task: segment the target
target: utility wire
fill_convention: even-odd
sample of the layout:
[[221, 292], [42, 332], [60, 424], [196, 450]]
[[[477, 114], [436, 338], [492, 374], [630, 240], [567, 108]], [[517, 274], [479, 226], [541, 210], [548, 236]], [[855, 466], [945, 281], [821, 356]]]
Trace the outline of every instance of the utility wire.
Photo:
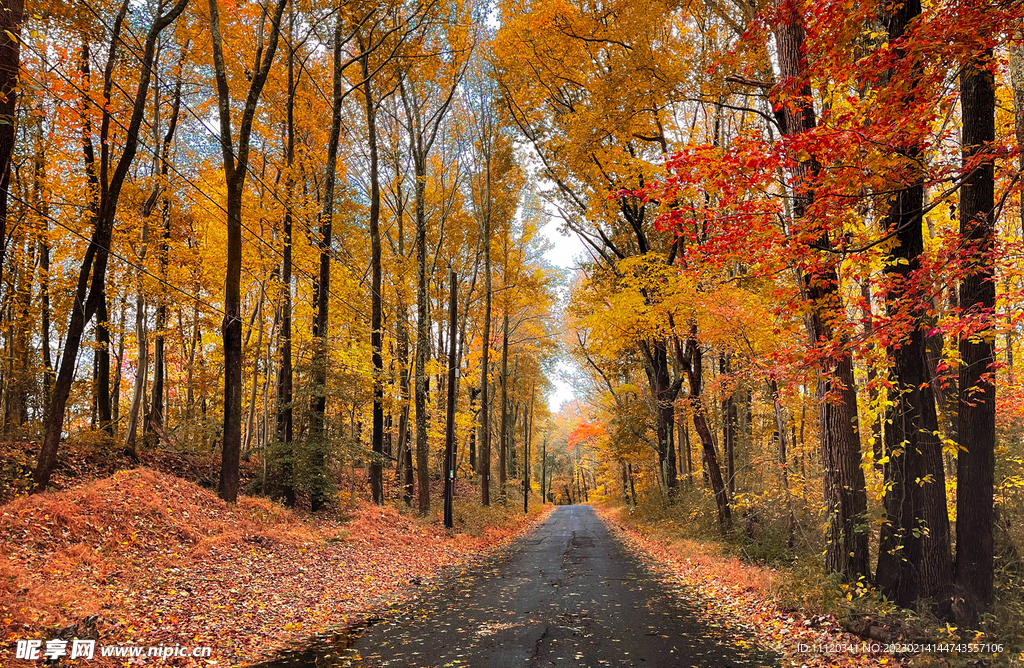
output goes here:
[[[169, 168], [187, 184], [200, 193], [209, 201], [226, 214], [225, 207], [193, 181], [182, 173], [173, 163], [168, 162]], [[283, 253], [242, 222], [242, 229], [283, 259]], [[336, 298], [340, 304], [350, 309], [366, 321], [370, 320], [366, 314], [332, 290], [328, 290], [329, 294]], [[251, 166], [247, 166], [246, 172], [271, 193], [282, 205], [287, 206], [274, 191], [253, 171]], [[183, 99], [181, 105], [219, 142], [219, 135], [209, 128]], [[60, 78], [91, 101], [87, 92], [68, 77], [54, 68]], [[293, 262], [292, 269], [312, 281], [319, 280]], [[159, 153], [140, 138], [139, 145], [155, 157], [160, 158]], [[122, 36], [120, 40], [141, 64], [142, 60], [132, 49]], [[123, 130], [128, 131], [121, 121], [111, 114], [109, 118]], [[117, 81], [112, 84], [127, 98], [132, 99]], [[356, 275], [355, 270], [340, 258], [333, 254], [334, 258]], [[303, 226], [307, 233], [316, 234], [307, 227]], [[147, 120], [147, 126], [153, 127]], [[40, 55], [37, 49], [33, 49]]]

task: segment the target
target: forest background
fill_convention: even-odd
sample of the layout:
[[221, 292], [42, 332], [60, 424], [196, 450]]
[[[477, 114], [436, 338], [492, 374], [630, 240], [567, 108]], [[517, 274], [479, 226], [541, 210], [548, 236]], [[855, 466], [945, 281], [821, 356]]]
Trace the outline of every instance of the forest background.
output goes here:
[[[346, 478], [380, 504], [392, 497], [427, 513], [444, 469], [475, 482], [483, 506], [523, 489], [552, 502], [613, 498], [683, 532], [718, 533], [750, 559], [826, 574], [849, 609], [877, 599], [1019, 645], [1021, 512], [1024, 481], [1024, 394], [1015, 361], [1020, 358], [1024, 77], [1020, 2], [667, 2], [538, 0], [320, 3], [228, 1], [24, 3], [9, 0], [0, 19], [0, 168], [0, 338], [5, 497], [63, 485], [70, 452], [139, 460], [151, 455], [217, 461], [219, 494], [233, 503], [243, 491], [316, 510], [332, 502]], [[571, 273], [546, 261], [543, 228], [552, 216], [586, 248]], [[544, 399], [569, 362], [576, 399], [555, 414]], [[447, 436], [457, 446], [454, 466], [443, 462]]]

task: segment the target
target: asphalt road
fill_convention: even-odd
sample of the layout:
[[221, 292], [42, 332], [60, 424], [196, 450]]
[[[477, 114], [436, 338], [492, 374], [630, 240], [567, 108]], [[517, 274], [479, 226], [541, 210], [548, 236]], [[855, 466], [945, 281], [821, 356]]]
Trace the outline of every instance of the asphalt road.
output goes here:
[[[414, 605], [372, 627], [351, 643], [335, 665], [406, 667], [463, 666], [505, 668], [509, 667], [576, 666], [714, 667], [774, 665], [774, 656], [754, 648], [753, 642], [704, 619], [679, 596], [667, 590], [612, 535], [589, 506], [559, 506], [548, 519], [501, 554], [458, 577], [451, 577]], [[307, 654], [305, 665], [322, 664]]]

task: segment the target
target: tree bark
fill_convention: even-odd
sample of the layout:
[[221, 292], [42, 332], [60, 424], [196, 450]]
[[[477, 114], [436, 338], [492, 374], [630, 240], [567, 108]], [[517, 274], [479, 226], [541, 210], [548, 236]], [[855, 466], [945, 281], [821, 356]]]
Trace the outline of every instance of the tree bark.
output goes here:
[[[977, 260], [970, 265], [975, 269], [961, 280], [960, 303], [965, 312], [982, 316], [987, 326], [984, 332], [960, 340], [958, 443], [963, 447], [957, 458], [956, 583], [972, 604], [969, 616], [973, 622], [977, 613], [990, 605], [993, 597], [994, 555], [993, 527], [994, 519], [995, 379], [995, 354], [991, 329], [995, 319], [995, 269], [992, 257], [996, 237], [993, 156], [989, 153], [972, 172], [963, 185], [960, 197], [960, 231]], [[963, 120], [963, 150], [965, 167], [987, 151], [987, 145], [995, 140], [995, 84], [992, 70], [992, 50], [988, 49], [968, 62], [961, 73], [961, 100]]]
[[372, 303], [371, 326], [371, 337], [373, 376], [373, 407], [371, 443], [375, 457], [370, 466], [370, 476], [372, 496], [375, 503], [384, 504], [383, 477], [383, 433], [384, 429], [383, 408], [382, 310], [381, 279], [381, 240], [379, 226], [380, 198], [378, 156], [375, 103], [373, 98], [369, 65], [369, 55], [361, 43], [362, 54], [361, 63], [369, 143], [370, 173], [370, 214], [369, 229], [371, 240], [371, 299]]
[[220, 139], [227, 196], [227, 264], [225, 282], [224, 319], [222, 325], [224, 353], [224, 394], [222, 458], [219, 488], [220, 497], [229, 502], [236, 502], [239, 485], [239, 460], [241, 448], [242, 362], [243, 352], [240, 287], [242, 255], [242, 199], [247, 172], [252, 126], [259, 100], [273, 61], [280, 34], [281, 19], [288, 0], [278, 0], [271, 18], [271, 29], [264, 53], [257, 52], [257, 62], [246, 100], [239, 128], [237, 144], [232, 140], [231, 103], [220, 28], [218, 0], [209, 0], [210, 14], [210, 30], [218, 98], [218, 112], [220, 123]]
[[[824, 496], [829, 526], [825, 559], [826, 569], [853, 580], [868, 573], [868, 536], [865, 524], [867, 504], [864, 476], [860, 466], [860, 447], [856, 422], [857, 410], [852, 358], [843, 339], [838, 352], [818, 364], [817, 400], [819, 405], [819, 427], [822, 459]], [[776, 0], [784, 15], [774, 29], [780, 73], [778, 89], [792, 101], [781, 102], [783, 132], [787, 135], [797, 135], [814, 128], [816, 124], [804, 53], [804, 28], [795, 4], [790, 0]], [[807, 329], [813, 344], [834, 339], [832, 320], [842, 318], [844, 313], [838, 275], [830, 260], [821, 267], [801, 268], [800, 273], [801, 288], [811, 307]], [[794, 220], [802, 219], [813, 200], [813, 182], [820, 168], [814, 157], [800, 161], [793, 169], [794, 181], [792, 197]], [[815, 245], [825, 249], [831, 248], [831, 242], [826, 233]]]

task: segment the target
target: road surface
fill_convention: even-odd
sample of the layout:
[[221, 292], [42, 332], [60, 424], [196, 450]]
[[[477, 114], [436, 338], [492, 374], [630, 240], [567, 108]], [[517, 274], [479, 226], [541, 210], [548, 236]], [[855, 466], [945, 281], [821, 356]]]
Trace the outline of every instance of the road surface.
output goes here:
[[461, 575], [442, 580], [439, 587], [396, 615], [388, 615], [350, 642], [348, 649], [310, 647], [264, 666], [364, 666], [401, 668], [455, 666], [487, 668], [570, 666], [729, 667], [775, 665], [775, 656], [755, 648], [751, 637], [738, 636], [705, 619], [678, 594], [665, 589], [632, 554], [623, 548], [589, 506], [565, 506], [557, 508], [541, 525], [503, 551]]

